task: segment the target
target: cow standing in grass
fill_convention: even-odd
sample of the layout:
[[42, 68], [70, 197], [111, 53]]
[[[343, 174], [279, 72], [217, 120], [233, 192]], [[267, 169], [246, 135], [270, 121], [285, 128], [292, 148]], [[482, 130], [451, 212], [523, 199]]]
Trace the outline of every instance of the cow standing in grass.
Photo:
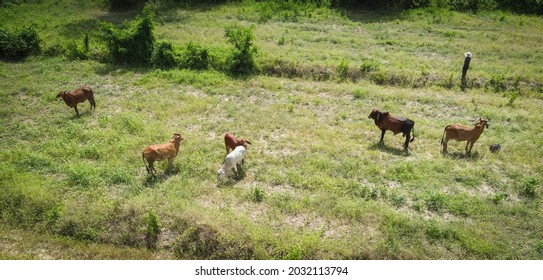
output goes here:
[[151, 145], [144, 149], [142, 156], [144, 163], [149, 174], [157, 173], [152, 164], [156, 161], [168, 160], [168, 168], [171, 168], [173, 163], [174, 158], [176, 157], [179, 151], [180, 143], [183, 139], [180, 134], [174, 134], [172, 138], [169, 142], [165, 144], [161, 144]]
[[[404, 145], [404, 151], [408, 151], [409, 143], [413, 141], [415, 137], [414, 134], [414, 121], [407, 118], [397, 117], [393, 117], [387, 112], [382, 112], [377, 109], [373, 109], [371, 113], [368, 117], [374, 120], [375, 124], [381, 129], [381, 134], [380, 143], [383, 143], [384, 135], [387, 130], [393, 131], [394, 135], [401, 132], [406, 139]], [[411, 133], [413, 130], [413, 136], [410, 140]]]
[[248, 147], [245, 145], [250, 144], [252, 143], [244, 139], [239, 139], [231, 133], [225, 133], [224, 138], [226, 153], [226, 154], [230, 153], [230, 151], [235, 149], [235, 148], [239, 146], [243, 146]]
[[458, 124], [449, 125], [445, 127], [442, 138], [441, 143], [443, 147], [443, 153], [447, 153], [447, 144], [449, 140], [453, 139], [457, 141], [467, 141], [466, 148], [465, 147], [466, 154], [470, 154], [473, 146], [475, 142], [479, 139], [480, 135], [484, 132], [484, 129], [489, 127], [488, 123], [489, 121], [480, 118], [478, 123], [474, 127], [470, 127]]
[[60, 99], [64, 100], [67, 106], [74, 108], [76, 112], [76, 116], [80, 115], [77, 108], [77, 104], [89, 100], [91, 106], [90, 109], [95, 109], [96, 104], [94, 98], [92, 89], [88, 86], [84, 86], [76, 89], [72, 91], [61, 91], [56, 97]]

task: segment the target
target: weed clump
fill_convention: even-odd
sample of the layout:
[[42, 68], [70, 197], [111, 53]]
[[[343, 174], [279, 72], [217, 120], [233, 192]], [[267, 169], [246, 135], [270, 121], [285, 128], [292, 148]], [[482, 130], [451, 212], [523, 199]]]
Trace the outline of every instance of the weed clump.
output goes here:
[[535, 198], [537, 194], [537, 190], [540, 184], [540, 180], [535, 177], [531, 176], [527, 178], [526, 178], [520, 188], [520, 195], [527, 198]]
[[264, 190], [258, 187], [255, 187], [252, 191], [253, 201], [258, 202], [262, 202], [264, 198], [265, 194]]

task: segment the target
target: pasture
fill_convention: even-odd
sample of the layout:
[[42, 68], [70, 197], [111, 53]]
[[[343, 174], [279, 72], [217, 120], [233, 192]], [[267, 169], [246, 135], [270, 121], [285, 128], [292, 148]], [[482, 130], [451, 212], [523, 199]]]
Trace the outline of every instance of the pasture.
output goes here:
[[[155, 5], [157, 38], [181, 46], [190, 41], [207, 46], [213, 55], [229, 50], [223, 27], [233, 23], [253, 27], [261, 73], [238, 78], [218, 69], [202, 70], [174, 69], [166, 70], [109, 64], [92, 60], [73, 60], [59, 55], [30, 57], [22, 61], [0, 61], [0, 259], [466, 259], [543, 259], [543, 116], [540, 111], [543, 106], [543, 18], [497, 12], [471, 14], [429, 9], [405, 11], [347, 11], [318, 8], [291, 18], [263, 17], [254, 1], [189, 6], [167, 2]], [[99, 19], [117, 24], [135, 17], [142, 9], [114, 12], [92, 1], [33, 1], [0, 7], [1, 27], [12, 28], [29, 22], [34, 24], [46, 48], [80, 41], [84, 33], [90, 34], [91, 46], [97, 46]], [[375, 108], [415, 120], [415, 138], [408, 154], [402, 152], [403, 137], [386, 132], [383, 145], [378, 144], [380, 132], [368, 115]], [[217, 185], [217, 172], [225, 157], [223, 134], [229, 132], [250, 141], [241, 177]], [[490, 119], [489, 126], [474, 145], [471, 155], [464, 155], [465, 142], [448, 142], [449, 155], [442, 155], [440, 143], [445, 125], [456, 123], [472, 126], [479, 118]], [[157, 176], [148, 175], [140, 153], [150, 144], [166, 143], [176, 132], [184, 137], [172, 168], [166, 171], [166, 162], [155, 163]], [[97, 107], [91, 111], [88, 101], [78, 106], [80, 117], [55, 95], [85, 85], [92, 87]], [[473, 52], [467, 88], [460, 88], [460, 72], [466, 51]], [[492, 154], [487, 147], [500, 142], [502, 151]]]

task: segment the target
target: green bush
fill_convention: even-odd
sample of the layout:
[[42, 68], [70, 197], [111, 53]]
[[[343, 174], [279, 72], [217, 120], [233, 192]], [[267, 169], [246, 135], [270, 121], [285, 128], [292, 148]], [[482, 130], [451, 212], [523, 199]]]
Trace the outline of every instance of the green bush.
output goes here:
[[209, 52], [207, 48], [203, 46], [189, 42], [186, 46], [185, 50], [182, 55], [181, 63], [181, 67], [196, 70], [204, 70], [209, 68], [210, 62], [210, 57]]
[[23, 28], [20, 30], [11, 31], [0, 29], [0, 58], [4, 59], [13, 60], [17, 60], [22, 59], [31, 55], [38, 54], [41, 52], [41, 45], [40, 47], [41, 40], [36, 30], [33, 27], [29, 26]]
[[160, 233], [160, 229], [161, 225], [159, 223], [158, 217], [156, 213], [152, 210], [149, 210], [148, 214], [145, 218], [146, 226], [146, 244], [147, 248], [151, 249], [155, 249], [156, 248], [156, 244]]
[[225, 27], [225, 35], [228, 42], [234, 45], [234, 49], [228, 58], [227, 63], [230, 73], [237, 75], [246, 75], [251, 74], [257, 71], [256, 57], [258, 53], [258, 50], [254, 43], [255, 38], [254, 33], [254, 26], [245, 28], [235, 24]]
[[84, 35], [82, 45], [78, 45], [75, 41], [71, 41], [66, 45], [65, 50], [66, 55], [69, 59], [73, 59], [84, 60], [89, 58], [89, 40], [88, 33]]
[[125, 27], [121, 29], [116, 28], [112, 24], [103, 22], [101, 26], [104, 41], [105, 41], [113, 62], [120, 63], [138, 65], [150, 65], [155, 39], [153, 32], [154, 26], [154, 14], [147, 3], [143, 9], [143, 13], [131, 22], [125, 22]]
[[165, 69], [171, 68], [176, 66], [175, 52], [171, 43], [167, 42], [158, 42], [155, 46], [152, 53], [151, 60], [151, 65], [156, 68]]

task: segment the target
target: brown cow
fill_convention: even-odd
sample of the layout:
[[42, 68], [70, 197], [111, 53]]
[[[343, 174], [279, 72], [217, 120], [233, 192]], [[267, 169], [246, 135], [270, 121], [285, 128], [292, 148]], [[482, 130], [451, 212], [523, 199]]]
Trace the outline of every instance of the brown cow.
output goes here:
[[457, 124], [449, 125], [445, 127], [441, 143], [443, 147], [443, 153], [447, 153], [447, 142], [452, 139], [459, 141], [467, 141], [466, 148], [465, 147], [466, 154], [470, 154], [474, 143], [475, 143], [483, 132], [485, 128], [489, 128], [488, 121], [480, 118], [478, 123], [474, 127], [470, 127], [462, 125]]
[[89, 87], [85, 86], [76, 89], [72, 91], [61, 91], [56, 97], [63, 100], [69, 107], [73, 107], [76, 111], [76, 115], [80, 115], [77, 108], [77, 104], [83, 102], [88, 99], [91, 105], [91, 109], [96, 107], [92, 89]]
[[251, 144], [252, 143], [244, 139], [238, 139], [231, 133], [227, 133], [224, 135], [224, 139], [226, 152], [228, 155], [232, 149], [233, 150], [238, 146], [243, 146], [246, 148], [247, 148], [247, 144]]
[[[386, 131], [388, 130], [392, 131], [395, 135], [401, 132], [406, 138], [405, 142], [403, 146], [405, 151], [407, 151], [409, 143], [413, 141], [415, 137], [414, 132], [414, 121], [406, 118], [396, 117], [391, 116], [388, 112], [382, 112], [374, 108], [371, 113], [368, 117], [374, 120], [375, 124], [381, 129], [381, 135], [380, 142], [382, 143]], [[409, 139], [412, 129], [413, 131], [413, 135], [412, 139]]]
[[[149, 174], [157, 173], [152, 164], [156, 161], [161, 161], [167, 159], [168, 161], [168, 168], [171, 168], [174, 158], [178, 155], [180, 143], [183, 139], [180, 134], [175, 133], [169, 142], [165, 144], [161, 144], [151, 145], [144, 149], [142, 156], [144, 163]], [[150, 164], [147, 167], [147, 161]]]

